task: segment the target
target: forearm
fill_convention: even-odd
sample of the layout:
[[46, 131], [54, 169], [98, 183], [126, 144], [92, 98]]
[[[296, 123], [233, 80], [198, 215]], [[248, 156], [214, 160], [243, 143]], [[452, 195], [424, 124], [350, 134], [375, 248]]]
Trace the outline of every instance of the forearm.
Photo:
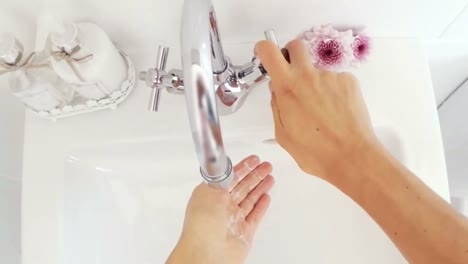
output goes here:
[[373, 144], [354, 157], [351, 162], [342, 173], [345, 180], [334, 184], [357, 202], [381, 227], [411, 263], [468, 263], [468, 221], [458, 213], [414, 175], [386, 152], [380, 144]]

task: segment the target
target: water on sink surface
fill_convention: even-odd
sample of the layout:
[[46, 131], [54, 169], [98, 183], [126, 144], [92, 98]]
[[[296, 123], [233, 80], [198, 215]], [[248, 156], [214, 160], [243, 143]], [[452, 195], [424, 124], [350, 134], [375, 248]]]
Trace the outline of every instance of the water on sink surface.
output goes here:
[[[67, 179], [65, 191], [65, 263], [163, 263], [161, 256], [168, 254], [177, 241], [182, 226], [185, 207], [193, 189], [201, 180], [195, 176], [178, 179], [174, 176], [181, 175], [177, 169], [171, 170], [176, 174], [165, 178], [161, 172], [167, 175], [171, 172], [169, 166], [159, 171], [149, 170], [145, 172], [144, 168], [131, 171], [124, 168], [116, 168], [109, 170], [97, 169], [91, 165], [83, 166], [80, 162], [67, 165]], [[94, 261], [99, 258], [99, 262]]]
[[[180, 234], [186, 205], [193, 189], [201, 180], [191, 142], [175, 139], [147, 142], [108, 145], [75, 151], [67, 163], [65, 177], [64, 240], [64, 264], [96, 263], [100, 264], [163, 263], [176, 243]], [[317, 178], [304, 175], [285, 152], [276, 144], [264, 144], [265, 135], [261, 133], [226, 139], [226, 148], [233, 161], [237, 161], [250, 154], [256, 153], [263, 159], [273, 162], [276, 186], [272, 193], [272, 205], [258, 232], [248, 263], [301, 263], [305, 262], [322, 263], [406, 263], [396, 249], [370, 217], [351, 200], [333, 187]], [[404, 158], [403, 146], [397, 135], [386, 129], [382, 129], [377, 133], [386, 146], [391, 146], [393, 155], [400, 159]]]

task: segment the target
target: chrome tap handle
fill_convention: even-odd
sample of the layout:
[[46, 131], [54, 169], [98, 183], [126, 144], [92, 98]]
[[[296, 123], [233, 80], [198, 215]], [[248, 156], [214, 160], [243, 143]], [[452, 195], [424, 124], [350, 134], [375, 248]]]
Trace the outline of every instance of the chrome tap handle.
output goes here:
[[[244, 89], [249, 89], [265, 81], [269, 77], [268, 73], [262, 64], [258, 56], [254, 56], [250, 62], [242, 66], [237, 70], [236, 75], [237, 79], [244, 85]], [[264, 30], [265, 38], [273, 43], [278, 46], [278, 42], [273, 29], [269, 29], [265, 31]]]
[[162, 88], [165, 88], [161, 85], [162, 81], [161, 79], [162, 75], [161, 73], [165, 72], [168, 57], [169, 53], [169, 48], [167, 47], [159, 46], [158, 51], [156, 65], [155, 69], [156, 69], [155, 73], [156, 75], [153, 81], [152, 89], [151, 94], [149, 105], [149, 110], [153, 112], [157, 112], [159, 107], [159, 104], [161, 96]]
[[157, 59], [155, 68], [161, 71], [165, 71], [168, 57], [169, 53], [169, 47], [159, 46], [158, 49]]
[[154, 112], [158, 112], [162, 89], [158, 87], [156, 87], [152, 88], [149, 104], [149, 111]]
[[267, 41], [268, 40], [272, 42], [277, 46], [279, 47], [278, 41], [276, 37], [275, 32], [273, 29], [269, 29], [265, 31], [264, 30], [264, 34]]

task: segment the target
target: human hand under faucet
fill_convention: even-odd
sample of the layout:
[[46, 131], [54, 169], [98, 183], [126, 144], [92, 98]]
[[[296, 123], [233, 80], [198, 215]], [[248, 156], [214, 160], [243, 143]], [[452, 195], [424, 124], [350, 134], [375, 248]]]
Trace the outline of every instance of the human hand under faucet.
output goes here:
[[235, 178], [230, 190], [223, 190], [211, 188], [205, 183], [200, 184], [194, 191], [187, 207], [183, 231], [178, 244], [167, 261], [168, 264], [187, 263], [216, 263], [235, 264], [244, 263], [250, 249], [253, 238], [258, 226], [269, 206], [270, 202], [269, 192], [274, 184], [274, 178], [269, 174], [273, 171], [271, 164], [266, 162], [262, 163], [257, 156], [249, 156], [234, 167]]
[[314, 68], [304, 44], [299, 39], [289, 43], [283, 51], [287, 50], [290, 54], [286, 56], [272, 42], [266, 41], [259, 42], [254, 50], [271, 77], [270, 88], [272, 95], [271, 103], [275, 124], [275, 132], [278, 143], [288, 151], [305, 172], [318, 176], [333, 183], [337, 180], [333, 178], [338, 175], [335, 170], [348, 160], [349, 155], [356, 155], [363, 146], [377, 141], [371, 123], [367, 109], [360, 92], [358, 81], [350, 73], [335, 73]]

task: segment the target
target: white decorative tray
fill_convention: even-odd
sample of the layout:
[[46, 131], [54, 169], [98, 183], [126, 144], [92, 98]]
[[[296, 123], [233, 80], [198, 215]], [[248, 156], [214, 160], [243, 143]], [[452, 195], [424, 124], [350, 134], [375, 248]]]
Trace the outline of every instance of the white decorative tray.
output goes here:
[[126, 80], [122, 84], [120, 90], [115, 91], [108, 96], [99, 100], [89, 100], [77, 98], [70, 105], [66, 105], [62, 107], [53, 109], [49, 111], [37, 111], [31, 108], [27, 108], [31, 111], [44, 118], [55, 121], [62, 118], [74, 116], [106, 109], [116, 109], [119, 104], [123, 102], [134, 88], [136, 75], [135, 72], [135, 68], [129, 56], [121, 51], [120, 52], [126, 63], [128, 71]]

